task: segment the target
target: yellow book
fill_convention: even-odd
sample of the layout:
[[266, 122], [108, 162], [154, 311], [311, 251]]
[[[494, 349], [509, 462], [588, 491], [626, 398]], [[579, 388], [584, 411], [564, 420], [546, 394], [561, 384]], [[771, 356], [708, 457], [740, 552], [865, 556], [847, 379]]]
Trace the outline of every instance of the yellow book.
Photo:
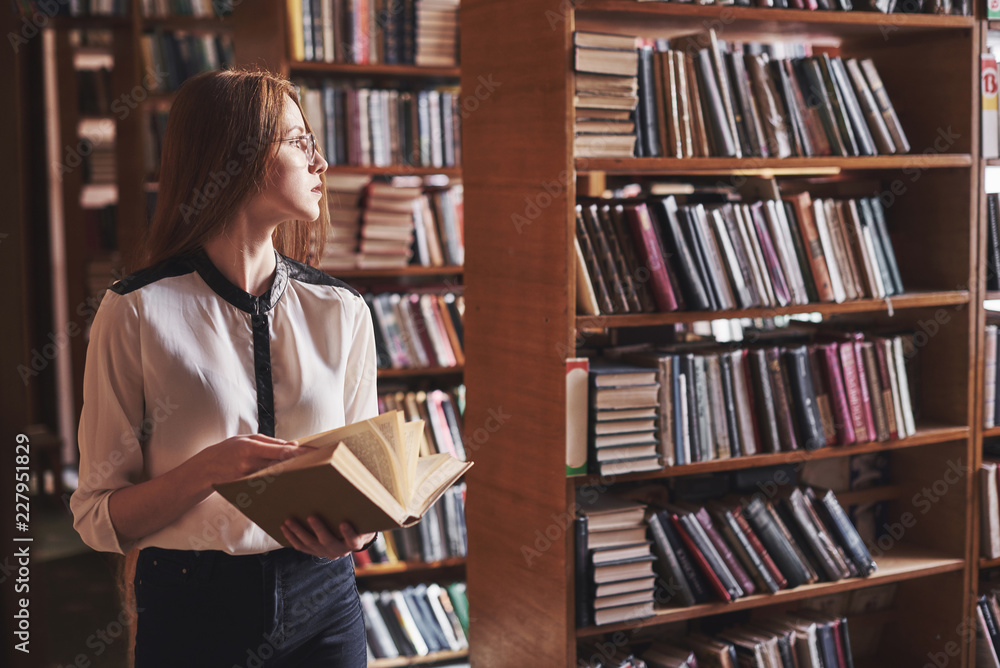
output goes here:
[[293, 61], [300, 62], [304, 60], [304, 35], [302, 11], [302, 0], [287, 0], [286, 5], [288, 16], [288, 27], [289, 33], [288, 37], [291, 50], [290, 56]]

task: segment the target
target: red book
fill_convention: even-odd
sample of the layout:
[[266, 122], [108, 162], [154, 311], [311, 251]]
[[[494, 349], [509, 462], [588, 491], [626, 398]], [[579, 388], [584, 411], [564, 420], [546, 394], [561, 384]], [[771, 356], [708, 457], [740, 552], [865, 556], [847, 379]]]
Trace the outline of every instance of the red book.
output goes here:
[[845, 342], [837, 344], [844, 378], [844, 384], [850, 409], [852, 422], [856, 437], [854, 442], [863, 443], [871, 440], [864, 416], [861, 391], [855, 358], [853, 342]]
[[693, 515], [696, 521], [700, 523], [708, 537], [732, 574], [743, 589], [747, 596], [756, 593], [756, 587], [753, 581], [716, 528], [708, 512], [704, 507], [700, 507]]
[[817, 226], [814, 217], [811, 197], [806, 191], [795, 195], [783, 196], [784, 200], [792, 203], [795, 210], [797, 222], [809, 260], [811, 270], [819, 300], [823, 302], [835, 302], [835, 297], [832, 287], [827, 261], [824, 255]]
[[851, 413], [851, 408], [845, 388], [845, 380], [841, 370], [841, 361], [838, 354], [838, 346], [835, 342], [818, 346], [822, 351], [825, 362], [824, 367], [831, 398], [831, 406], [837, 433], [837, 443], [841, 445], [847, 445], [855, 442], [856, 436]]
[[368, 565], [372, 563], [372, 560], [368, 550], [365, 550], [360, 552], [353, 552], [352, 556], [354, 560], [356, 568]]
[[424, 318], [419, 303], [419, 295], [414, 294], [410, 294], [402, 300], [402, 305], [407, 308], [415, 328], [418, 340], [413, 343], [422, 347], [427, 356], [429, 366], [433, 367], [442, 366], [446, 366], [438, 358], [428, 331], [428, 326], [432, 326], [432, 323], [427, 323]]
[[730, 511], [733, 517], [755, 551], [761, 559], [765, 567], [778, 585], [780, 589], [786, 589], [788, 584], [787, 580], [783, 575], [743, 515], [742, 516], [741, 506], [737, 505]]
[[625, 210], [641, 265], [649, 269], [650, 277], [650, 288], [659, 311], [665, 312], [678, 310], [679, 306], [664, 260], [663, 253], [647, 208], [644, 203], [625, 206]]
[[726, 602], [731, 602], [732, 598], [727, 590], [700, 550], [699, 550], [676, 514], [671, 514], [671, 521], [694, 560], [703, 572], [709, 584], [716, 593]]
[[837, 432], [832, 407], [832, 402], [828, 376], [823, 371], [825, 360], [824, 352], [817, 345], [810, 345], [808, 349], [808, 355], [813, 382], [823, 426], [825, 445], [834, 445], [837, 441]]
[[876, 431], [867, 375], [865, 368], [863, 357], [863, 350], [862, 341], [858, 340], [853, 342], [853, 347], [858, 378], [858, 382], [862, 407], [862, 416], [864, 420], [868, 441], [876, 441], [878, 437]]

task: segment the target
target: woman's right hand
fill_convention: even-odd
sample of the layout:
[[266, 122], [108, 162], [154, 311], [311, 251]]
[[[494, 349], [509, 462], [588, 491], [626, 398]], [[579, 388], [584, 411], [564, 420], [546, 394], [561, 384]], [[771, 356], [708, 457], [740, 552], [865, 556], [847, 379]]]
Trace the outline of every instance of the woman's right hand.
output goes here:
[[246, 434], [232, 437], [208, 447], [198, 453], [189, 460], [190, 465], [202, 475], [209, 490], [212, 485], [231, 481], [251, 474], [276, 462], [308, 452], [311, 448], [297, 446], [297, 441], [288, 441], [260, 434]]

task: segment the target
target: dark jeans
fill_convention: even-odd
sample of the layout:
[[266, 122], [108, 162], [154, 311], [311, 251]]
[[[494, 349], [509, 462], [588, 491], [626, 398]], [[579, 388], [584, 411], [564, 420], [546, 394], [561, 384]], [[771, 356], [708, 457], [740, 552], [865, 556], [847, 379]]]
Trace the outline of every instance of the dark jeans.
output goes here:
[[274, 668], [311, 667], [364, 668], [366, 664], [366, 644], [364, 623], [350, 557], [328, 560], [285, 548], [262, 554], [233, 556], [219, 551], [196, 551], [147, 548], [140, 551], [135, 578], [138, 613], [135, 667]]

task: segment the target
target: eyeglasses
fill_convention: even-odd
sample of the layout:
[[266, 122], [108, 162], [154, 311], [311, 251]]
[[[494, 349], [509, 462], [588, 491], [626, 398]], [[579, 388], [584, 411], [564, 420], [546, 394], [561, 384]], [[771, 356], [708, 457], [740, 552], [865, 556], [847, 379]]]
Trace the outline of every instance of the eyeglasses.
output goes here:
[[311, 165], [315, 157], [317, 144], [315, 136], [312, 132], [307, 134], [287, 139], [276, 140], [272, 143], [289, 143], [299, 148], [305, 153], [308, 163]]

